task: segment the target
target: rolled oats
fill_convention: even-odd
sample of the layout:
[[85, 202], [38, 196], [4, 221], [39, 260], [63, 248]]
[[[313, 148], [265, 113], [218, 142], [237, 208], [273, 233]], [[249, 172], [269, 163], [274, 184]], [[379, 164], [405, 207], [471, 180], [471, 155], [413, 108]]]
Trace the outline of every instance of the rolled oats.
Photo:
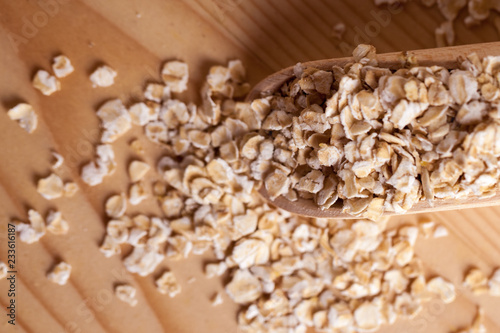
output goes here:
[[181, 292], [181, 286], [178, 284], [177, 280], [172, 272], [168, 271], [168, 272], [163, 273], [161, 277], [156, 280], [156, 283], [157, 289], [160, 293], [164, 294], [168, 294], [170, 298], [174, 297]]
[[135, 247], [131, 254], [125, 258], [123, 262], [127, 270], [132, 273], [137, 273], [141, 276], [146, 276], [152, 273], [156, 268], [163, 260], [165, 258], [165, 254], [161, 253], [159, 247], [155, 245], [146, 244], [145, 246], [139, 246]]
[[223, 299], [221, 293], [217, 293], [212, 297], [211, 301], [211, 305], [213, 306], [217, 306], [223, 303]]
[[137, 292], [136, 288], [130, 285], [124, 284], [125, 285], [120, 285], [116, 286], [114, 291], [117, 298], [122, 301], [128, 304], [129, 306], [134, 307], [137, 305], [138, 301], [136, 297]]
[[435, 238], [439, 238], [446, 237], [450, 234], [449, 233], [445, 226], [440, 225], [436, 227], [433, 233], [433, 237]]
[[64, 193], [64, 184], [61, 178], [53, 173], [45, 178], [43, 178], [38, 181], [37, 190], [44, 198], [50, 200], [62, 197]]
[[30, 244], [38, 241], [44, 234], [45, 236], [46, 228], [45, 222], [43, 218], [37, 211], [30, 209], [28, 212], [28, 217], [30, 224], [23, 223], [19, 222], [16, 223], [16, 231], [19, 232], [19, 237], [21, 241]]
[[216, 276], [220, 276], [224, 274], [227, 270], [227, 266], [225, 262], [220, 262], [218, 263], [211, 263], [206, 265], [205, 268], [205, 275], [207, 278], [211, 278]]
[[94, 186], [101, 183], [104, 177], [111, 174], [115, 172], [116, 165], [114, 153], [111, 145], [106, 144], [97, 146], [96, 151], [97, 158], [95, 162], [91, 162], [87, 164], [82, 168], [81, 177], [84, 182], [91, 186]]
[[61, 90], [61, 85], [55, 76], [50, 75], [47, 71], [39, 70], [35, 75], [32, 82], [34, 87], [40, 91], [43, 94], [47, 96], [51, 95], [57, 91]]
[[62, 55], [55, 57], [53, 60], [52, 68], [54, 72], [56, 77], [60, 78], [64, 78], [70, 74], [74, 71], [74, 67], [73, 67], [69, 58], [63, 55]]
[[120, 99], [115, 99], [107, 102], [102, 105], [98, 110], [96, 114], [101, 120], [104, 131], [100, 140], [104, 143], [109, 143], [113, 142], [125, 133], [131, 128], [131, 117], [127, 110], [123, 104]]
[[186, 90], [189, 77], [188, 67], [185, 63], [178, 61], [170, 61], [165, 64], [161, 72], [161, 76], [164, 82], [170, 91], [178, 93], [182, 92]]
[[117, 72], [110, 67], [106, 65], [104, 65], [99, 67], [90, 75], [90, 79], [94, 88], [97, 87], [108, 87], [114, 84], [114, 80], [117, 75]]
[[382, 314], [378, 306], [374, 304], [369, 302], [365, 302], [358, 307], [354, 312], [354, 318], [358, 328], [364, 331], [374, 331], [378, 329], [382, 325], [383, 321]]
[[236, 303], [241, 304], [245, 304], [257, 300], [261, 296], [262, 292], [262, 287], [261, 283], [258, 278], [253, 275], [247, 270], [240, 270], [242, 269], [236, 271], [232, 278], [231, 282], [226, 286], [226, 290], [228, 294]]
[[52, 233], [58, 235], [62, 234], [66, 234], [69, 230], [69, 226], [68, 222], [64, 220], [61, 213], [57, 211], [50, 211], [46, 219], [47, 226], [47, 230]]
[[6, 264], [4, 262], [0, 261], [0, 280], [1, 280], [7, 277], [8, 268]]
[[52, 152], [52, 156], [53, 156], [55, 160], [53, 164], [52, 165], [52, 169], [54, 170], [59, 168], [63, 165], [64, 161], [64, 157], [56, 152]]
[[287, 193], [289, 190], [290, 179], [287, 174], [280, 170], [276, 169], [266, 177], [264, 184], [267, 191], [269, 195], [272, 200], [283, 194]]
[[104, 240], [99, 249], [103, 255], [107, 258], [121, 253], [121, 248], [119, 243], [113, 238], [109, 236], [105, 236]]
[[489, 294], [492, 296], [500, 297], [500, 269], [497, 269], [493, 274], [489, 281], [488, 282], [489, 290]]
[[33, 133], [37, 127], [38, 123], [38, 118], [32, 106], [26, 103], [20, 103], [8, 111], [7, 115], [8, 115], [10, 119], [18, 122], [19, 126], [25, 130], [29, 133]]
[[[356, 63], [348, 65], [335, 76], [332, 71], [327, 75], [313, 68], [296, 70], [296, 76], [284, 84], [279, 91], [269, 96], [270, 108], [262, 123], [261, 129], [245, 135], [240, 150], [241, 157], [250, 165], [254, 181], [264, 180], [264, 185], [272, 201], [280, 196], [294, 200], [300, 198], [313, 201], [322, 209], [327, 209], [338, 200], [343, 204], [343, 211], [352, 215], [376, 219], [385, 212], [404, 213], [420, 200], [448, 199], [490, 195], [495, 192], [499, 174], [478, 169], [483, 162], [498, 159], [499, 154], [472, 148], [472, 142], [477, 142], [476, 147], [484, 147], [486, 141], [491, 147], [498, 125], [494, 118], [488, 117], [494, 104], [483, 99], [482, 90], [490, 100], [496, 95], [478, 79], [479, 75], [488, 75], [495, 60], [491, 57], [480, 60], [473, 54], [460, 63], [461, 68], [450, 71], [437, 66], [427, 68], [415, 66], [409, 69], [393, 72], [381, 69], [376, 89], [368, 87], [366, 72], [378, 69], [372, 59], [376, 49], [362, 44], [353, 52]], [[310, 75], [327, 78], [334, 76], [336, 82], [325, 81], [329, 91], [317, 90]], [[264, 157], [258, 144], [269, 141], [274, 145], [272, 158]], [[303, 104], [299, 98], [318, 93], [315, 103]], [[434, 232], [443, 236], [443, 227], [438, 226]], [[331, 89], [336, 83], [338, 90]]]
[[47, 275], [47, 278], [52, 282], [61, 285], [65, 285], [69, 279], [71, 272], [72, 266], [64, 262], [61, 262], [55, 266]]
[[134, 139], [136, 140], [131, 141], [130, 146], [134, 152], [140, 155], [144, 154], [144, 150], [143, 143], [138, 139]]
[[401, 270], [394, 269], [388, 271], [384, 273], [384, 281], [388, 283], [388, 286], [390, 290], [392, 290], [398, 294], [400, 294], [406, 290], [408, 286], [409, 282], [410, 281], [406, 278]]
[[482, 294], [488, 292], [488, 279], [486, 275], [480, 270], [475, 268], [469, 270], [464, 280], [464, 285], [472, 290], [474, 294]]
[[426, 238], [428, 238], [432, 236], [435, 229], [436, 224], [433, 220], [426, 218], [424, 219], [419, 221], [419, 225], [420, 233]]
[[137, 182], [143, 178], [150, 169], [150, 165], [146, 163], [141, 161], [136, 160], [131, 162], [128, 169], [129, 175], [130, 178], [132, 182]]
[[401, 316], [404, 316], [411, 319], [415, 318], [422, 309], [421, 301], [413, 298], [409, 293], [402, 293], [396, 297], [394, 304], [394, 309], [397, 314]]
[[440, 277], [436, 277], [427, 282], [427, 289], [431, 292], [437, 295], [447, 304], [452, 302], [455, 300], [456, 296], [455, 288], [453, 284], [444, 280], [444, 279]]
[[[108, 222], [101, 250], [107, 258], [131, 247], [123, 262], [129, 272], [145, 276], [152, 274], [164, 260], [178, 260], [212, 250], [217, 259], [204, 266], [206, 278], [227, 275], [229, 279], [225, 286], [228, 296], [241, 306], [238, 316], [238, 329], [244, 332], [303, 332], [314, 327], [319, 331], [358, 332], [374, 330], [386, 324], [393, 324], [398, 317], [413, 318], [436, 293], [448, 302], [454, 295], [453, 286], [435, 279], [426, 282], [423, 266], [413, 250], [420, 232], [433, 235], [435, 225], [404, 226], [396, 230], [387, 230], [387, 219], [379, 219], [385, 208], [404, 212], [421, 197], [421, 169], [428, 166], [428, 183], [436, 194], [454, 190], [452, 186], [441, 184], [442, 172], [450, 182], [456, 177], [455, 166], [464, 167], [464, 155], [486, 137], [480, 130], [466, 139], [456, 135], [457, 129], [446, 124], [459, 108], [450, 109], [445, 105], [454, 101], [444, 78], [449, 71], [409, 69], [395, 79], [389, 70], [376, 68], [373, 47], [362, 47], [355, 53], [358, 64], [329, 72], [295, 66], [297, 77], [282, 88], [283, 96], [269, 96], [247, 103], [240, 101], [248, 90], [242, 65], [238, 61], [211, 69], [202, 92], [203, 108], [167, 97], [163, 85], [154, 84], [146, 88], [144, 105], [138, 106], [136, 117], [128, 110], [133, 123], [141, 125], [150, 141], [161, 144], [165, 151], [156, 168], [161, 179], [154, 182], [152, 191], [163, 213], [156, 218], [144, 215], [128, 216], [124, 214], [124, 196], [119, 196], [113, 204], [113, 217]], [[340, 199], [350, 210], [378, 221], [314, 219], [296, 216], [271, 206], [262, 200], [256, 192], [262, 184], [272, 197], [283, 195], [290, 200], [311, 199], [327, 209]], [[165, 84], [171, 92], [187, 83], [187, 66], [174, 66], [178, 72], [166, 66]], [[175, 296], [181, 289], [172, 272], [165, 272], [156, 282], [159, 291]], [[106, 150], [112, 155], [94, 165], [98, 171], [101, 164], [115, 169], [113, 150]], [[143, 193], [143, 180], [131, 186], [129, 200], [142, 197], [131, 192]], [[411, 115], [390, 113], [399, 103], [413, 108]], [[479, 190], [492, 180], [469, 178]], [[218, 292], [211, 301], [216, 305], [223, 298]], [[154, 110], [152, 118], [144, 106]], [[467, 105], [478, 97], [473, 94]], [[458, 146], [463, 154], [455, 153]], [[438, 164], [445, 158], [449, 163]]]
[[146, 88], [144, 92], [144, 97], [149, 100], [152, 101], [159, 103], [163, 101], [163, 100], [167, 100], [171, 98], [170, 88], [162, 84], [152, 83], [151, 83], [146, 86]]
[[121, 195], [114, 195], [107, 199], [105, 206], [105, 208], [107, 216], [114, 218], [118, 218], [122, 216], [125, 212], [127, 207], [126, 203], [126, 199], [124, 195], [120, 194]]
[[248, 267], [267, 263], [269, 260], [270, 250], [269, 252], [269, 247], [264, 241], [255, 239], [245, 239], [236, 243], [231, 255], [230, 259], [235, 263], [242, 269], [248, 268]]
[[346, 26], [343, 22], [339, 22], [335, 24], [332, 29], [332, 36], [337, 39], [340, 40], [342, 40], [346, 30]]
[[75, 195], [78, 190], [78, 187], [76, 183], [72, 182], [69, 182], [64, 184], [64, 196], [67, 197], [71, 197]]
[[144, 102], [140, 102], [132, 105], [128, 110], [130, 117], [131, 122], [136, 125], [143, 126], [147, 124], [152, 121], [156, 121], [158, 118], [159, 109], [155, 108], [154, 105], [148, 105]]
[[418, 275], [413, 281], [411, 284], [410, 288], [410, 292], [413, 297], [418, 300], [423, 301], [429, 301], [432, 297], [432, 293], [427, 290], [427, 286], [425, 278], [423, 275]]
[[148, 196], [149, 196], [144, 183], [142, 182], [137, 182], [139, 183], [132, 184], [129, 190], [129, 201], [131, 205], [137, 205], [144, 200], [148, 198]]

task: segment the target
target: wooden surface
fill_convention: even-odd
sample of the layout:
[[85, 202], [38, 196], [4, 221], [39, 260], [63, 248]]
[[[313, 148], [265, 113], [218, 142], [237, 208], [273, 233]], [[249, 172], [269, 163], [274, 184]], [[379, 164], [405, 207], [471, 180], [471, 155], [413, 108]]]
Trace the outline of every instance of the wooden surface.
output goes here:
[[[13, 328], [6, 324], [7, 280], [0, 281], [0, 332], [60, 333], [65, 332], [101, 333], [164, 332], [186, 333], [236, 332], [236, 307], [224, 295], [224, 306], [212, 308], [208, 298], [223, 288], [222, 280], [202, 278], [202, 263], [213, 259], [209, 255], [178, 262], [164, 262], [153, 276], [141, 277], [125, 272], [119, 257], [107, 259], [97, 250], [104, 234], [105, 222], [103, 204], [106, 197], [127, 188], [125, 164], [133, 155], [127, 144], [132, 138], [140, 136], [140, 130], [136, 128], [114, 144], [119, 164], [117, 172], [100, 186], [93, 188], [85, 186], [78, 177], [80, 166], [93, 158], [93, 147], [98, 141], [96, 107], [108, 98], [120, 97], [127, 102], [138, 95], [145, 81], [159, 79], [158, 70], [162, 61], [177, 58], [187, 61], [191, 69], [192, 83], [184, 98], [193, 98], [210, 65], [225, 63], [228, 59], [240, 58], [249, 69], [249, 79], [254, 84], [273, 72], [297, 62], [347, 56], [331, 36], [332, 26], [341, 20], [347, 25], [346, 43], [352, 46], [356, 27], [361, 28], [374, 19], [370, 11], [375, 10], [371, 0], [339, 1], [188, 0], [184, 2], [169, 0], [65, 0], [44, 24], [24, 37], [16, 50], [9, 39], [13, 33], [23, 37], [23, 27], [35, 17], [42, 18], [37, 0], [0, 0], [0, 240], [0, 260], [6, 261], [6, 223], [13, 218], [25, 220], [28, 207], [36, 209], [45, 215], [49, 209], [57, 207], [70, 223], [70, 233], [65, 236], [46, 235], [36, 244], [28, 245], [18, 242], [17, 326]], [[429, 276], [440, 274], [460, 285], [466, 270], [473, 265], [489, 273], [500, 264], [500, 207], [434, 214], [430, 216], [450, 229], [450, 237], [437, 240], [422, 240], [417, 243], [417, 253], [424, 260]], [[477, 303], [485, 307], [489, 332], [500, 332], [500, 300], [485, 296], [475, 296], [464, 290], [455, 302], [445, 306], [438, 301], [429, 303], [418, 317], [410, 322], [402, 320], [380, 332], [449, 332], [472, 322]], [[433, 30], [443, 19], [436, 10], [428, 12], [412, 1], [369, 41], [381, 52], [434, 47]], [[36, 193], [35, 180], [49, 173], [51, 148], [65, 156], [64, 179], [77, 181], [82, 190], [73, 198], [47, 201]], [[61, 52], [70, 57], [76, 68], [75, 73], [62, 80], [62, 91], [48, 98], [34, 90], [29, 82], [36, 68], [49, 68], [51, 58]], [[5, 111], [20, 99], [32, 103], [40, 116], [39, 128], [29, 136], [5, 115]], [[165, 268], [172, 269], [182, 283], [183, 292], [173, 300], [156, 292], [153, 280]], [[117, 83], [111, 88], [92, 89], [87, 76], [99, 62], [107, 63], [118, 71]], [[461, 44], [497, 40], [496, 31], [489, 25], [470, 31], [458, 24], [456, 41]], [[132, 308], [110, 296], [115, 283], [131, 283], [139, 289], [139, 306]], [[67, 286], [54, 285], [45, 278], [47, 271], [61, 258], [73, 265], [73, 272]], [[135, 210], [158, 215], [160, 210], [152, 199]], [[161, 153], [155, 146], [147, 145], [148, 162], [153, 163]], [[418, 216], [393, 218], [392, 225], [417, 222]], [[192, 276], [197, 280], [191, 284], [187, 282]]]

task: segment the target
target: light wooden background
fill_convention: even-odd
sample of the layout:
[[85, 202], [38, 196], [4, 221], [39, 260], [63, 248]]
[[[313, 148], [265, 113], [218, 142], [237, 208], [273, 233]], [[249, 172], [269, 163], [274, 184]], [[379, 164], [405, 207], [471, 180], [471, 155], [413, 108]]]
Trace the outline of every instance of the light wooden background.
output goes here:
[[[14, 329], [6, 324], [7, 282], [0, 280], [0, 332], [31, 332], [35, 333], [88, 332], [94, 333], [163, 332], [187, 333], [202, 332], [236, 332], [236, 308], [225, 295], [225, 305], [212, 309], [208, 298], [224, 287], [219, 279], [206, 280], [202, 275], [202, 264], [212, 259], [209, 255], [180, 262], [165, 262], [158, 271], [171, 268], [181, 281], [183, 292], [173, 300], [156, 292], [152, 276], [143, 278], [126, 273], [118, 257], [107, 259], [98, 251], [105, 225], [103, 202], [108, 195], [127, 190], [125, 164], [134, 156], [127, 144], [132, 138], [141, 136], [137, 128], [115, 144], [119, 166], [117, 172], [99, 187], [89, 188], [80, 181], [78, 175], [81, 165], [91, 159], [98, 136], [95, 108], [106, 99], [120, 97], [127, 101], [134, 99], [147, 80], [158, 80], [160, 62], [176, 58], [187, 61], [190, 65], [192, 81], [190, 91], [182, 97], [193, 99], [209, 67], [236, 58], [241, 58], [249, 70], [249, 79], [253, 84], [274, 71], [297, 62], [346, 55], [346, 46], [354, 46], [356, 32], [370, 24], [377, 30], [371, 0], [347, 1], [251, 0], [148, 0], [59, 0], [59, 5], [52, 8], [51, 17], [45, 16], [37, 0], [0, 0], [0, 260], [6, 261], [6, 225], [11, 218], [27, 219], [27, 208], [35, 208], [43, 214], [57, 206], [71, 225], [70, 233], [65, 236], [46, 235], [39, 243], [29, 245], [18, 243], [17, 325]], [[417, 251], [430, 275], [439, 274], [460, 285], [468, 267], [477, 266], [489, 273], [500, 264], [500, 208], [481, 209], [433, 214], [434, 219], [448, 227], [451, 235], [447, 239], [418, 241]], [[477, 297], [462, 289], [456, 302], [446, 306], [432, 301], [415, 321], [402, 321], [380, 332], [448, 332], [471, 323], [478, 303], [487, 309], [487, 325], [491, 332], [500, 332], [500, 300], [485, 296]], [[435, 10], [425, 11], [412, 0], [402, 13], [391, 15], [389, 24], [382, 27], [366, 41], [374, 44], [380, 52], [434, 47], [433, 31], [443, 17]], [[49, 173], [51, 148], [66, 157], [67, 166], [63, 170], [63, 178], [76, 180], [83, 189], [73, 198], [48, 202], [36, 193], [35, 180]], [[70, 57], [76, 68], [75, 73], [62, 80], [63, 90], [49, 97], [42, 96], [31, 87], [30, 80], [36, 68], [49, 68], [51, 57], [61, 52]], [[32, 103], [40, 116], [39, 128], [29, 136], [6, 116], [5, 111], [20, 100]], [[92, 89], [87, 76], [102, 61], [118, 71], [116, 85], [105, 89]], [[459, 44], [498, 40], [498, 36], [490, 25], [470, 31], [459, 25], [457, 30]], [[46, 272], [61, 258], [73, 265], [73, 273], [67, 286], [55, 285], [45, 279]], [[115, 283], [132, 283], [139, 288], [139, 305], [133, 309], [111, 296]], [[341, 21], [348, 25], [343, 46], [332, 35], [332, 26]], [[135, 210], [159, 215], [155, 202], [151, 200]], [[153, 163], [162, 152], [148, 144], [146, 161]], [[419, 216], [394, 219], [393, 224], [414, 223]], [[17, 36], [18, 45], [12, 44], [13, 33]], [[27, 28], [34, 21], [39, 27]], [[193, 283], [186, 282], [192, 277], [196, 279]]]

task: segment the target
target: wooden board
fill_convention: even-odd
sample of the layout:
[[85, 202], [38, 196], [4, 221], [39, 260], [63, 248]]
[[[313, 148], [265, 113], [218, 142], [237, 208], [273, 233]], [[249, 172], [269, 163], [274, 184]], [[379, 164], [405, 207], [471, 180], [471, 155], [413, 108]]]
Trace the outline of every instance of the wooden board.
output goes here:
[[[128, 102], [138, 96], [145, 82], [159, 79], [158, 70], [162, 61], [177, 58], [187, 61], [191, 67], [192, 89], [182, 97], [193, 99], [209, 67], [236, 58], [242, 59], [249, 70], [249, 79], [254, 84], [272, 72], [300, 61], [346, 56], [346, 49], [331, 36], [333, 25], [343, 20], [347, 27], [344, 43], [353, 47], [357, 33], [381, 15], [370, 0], [348, 1], [250, 0], [194, 0], [180, 1], [150, 0], [146, 3], [138, 0], [58, 0], [59, 5], [50, 7], [50, 15], [45, 15], [37, 0], [0, 1], [0, 223], [0, 260], [7, 260], [6, 227], [11, 218], [26, 219], [27, 208], [33, 208], [44, 214], [57, 206], [71, 224], [68, 236], [45, 235], [39, 243], [28, 245], [18, 242], [17, 323], [15, 329], [6, 324], [7, 280], [0, 281], [0, 332], [90, 332], [94, 333], [163, 332], [187, 333], [198, 332], [236, 332], [236, 315], [238, 307], [225, 298], [224, 306], [212, 308], [208, 298], [224, 287], [219, 279], [206, 280], [202, 275], [202, 264], [214, 259], [208, 255], [179, 262], [165, 262], [157, 272], [167, 267], [175, 272], [182, 284], [183, 292], [173, 300], [157, 293], [153, 283], [155, 275], [143, 278], [126, 272], [118, 257], [107, 259], [97, 250], [104, 234], [105, 222], [103, 202], [110, 194], [127, 190], [126, 162], [134, 156], [126, 143], [141, 133], [136, 128], [114, 145], [119, 163], [118, 171], [97, 188], [86, 187], [78, 176], [81, 165], [92, 159], [94, 146], [98, 141], [96, 107], [107, 99], [119, 97]], [[429, 275], [440, 274], [460, 285], [466, 269], [474, 265], [489, 273], [500, 264], [500, 207], [432, 214], [432, 218], [448, 227], [451, 235], [445, 239], [419, 241], [416, 252], [424, 261]], [[393, 327], [385, 327], [379, 332], [448, 332], [471, 323], [477, 303], [485, 307], [489, 332], [500, 332], [500, 299], [474, 295], [462, 289], [457, 301], [447, 306], [431, 301], [415, 321], [399, 321]], [[391, 16], [369, 40], [382, 52], [434, 47], [433, 30], [443, 20], [437, 10], [427, 11], [411, 1], [403, 12]], [[49, 173], [51, 148], [65, 156], [68, 165], [63, 170], [64, 180], [75, 179], [82, 189], [74, 198], [48, 202], [37, 194], [34, 180]], [[64, 52], [73, 62], [77, 72], [62, 80], [62, 91], [50, 97], [42, 96], [31, 87], [30, 80], [36, 68], [49, 68], [52, 56]], [[32, 103], [40, 116], [39, 129], [29, 136], [6, 116], [5, 111], [20, 100]], [[117, 83], [109, 88], [93, 90], [87, 76], [100, 63], [107, 63], [118, 71]], [[497, 40], [496, 31], [489, 25], [469, 31], [460, 24], [457, 28], [457, 42], [462, 44]], [[128, 282], [139, 288], [139, 305], [133, 309], [111, 296], [114, 284]], [[73, 273], [67, 286], [53, 285], [44, 276], [60, 258], [73, 265]], [[155, 146], [147, 145], [147, 161], [153, 164], [161, 153]], [[152, 200], [136, 209], [151, 214], [160, 212]], [[416, 222], [418, 215], [394, 218], [393, 224]], [[197, 279], [192, 283], [186, 282], [192, 277]]]

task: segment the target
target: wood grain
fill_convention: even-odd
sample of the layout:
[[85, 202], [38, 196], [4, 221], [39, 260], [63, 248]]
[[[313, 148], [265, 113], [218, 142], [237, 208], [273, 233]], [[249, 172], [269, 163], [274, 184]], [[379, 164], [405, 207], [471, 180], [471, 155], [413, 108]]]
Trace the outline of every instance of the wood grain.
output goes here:
[[[99, 333], [166, 332], [184, 333], [203, 332], [235, 332], [237, 307], [226, 298], [222, 307], [210, 307], [209, 298], [223, 287], [223, 281], [202, 277], [203, 263], [214, 259], [209, 255], [178, 262], [165, 262], [153, 276], [143, 278], [126, 272], [119, 257], [107, 259], [97, 250], [104, 234], [105, 222], [103, 204], [105, 197], [127, 189], [126, 162], [134, 156], [127, 143], [142, 133], [136, 128], [114, 144], [120, 169], [98, 188], [86, 187], [78, 177], [81, 166], [92, 158], [98, 138], [96, 107], [107, 99], [121, 97], [127, 102], [137, 97], [145, 82], [159, 80], [158, 70], [163, 61], [175, 58], [183, 59], [191, 65], [191, 91], [180, 98], [194, 99], [209, 66], [239, 57], [249, 69], [249, 80], [254, 84], [270, 74], [297, 62], [346, 56], [337, 41], [331, 37], [331, 27], [340, 20], [347, 24], [346, 43], [353, 46], [357, 27], [362, 28], [374, 18], [370, 13], [374, 8], [371, 0], [348, 1], [250, 0], [243, 1], [219, 0], [152, 0], [145, 2], [138, 0], [62, 0], [57, 12], [16, 50], [9, 41], [9, 32], [22, 36], [26, 20], [30, 22], [41, 9], [35, 0], [12, 1], [0, 0], [0, 216], [0, 260], [6, 261], [6, 224], [13, 218], [26, 219], [27, 208], [34, 208], [44, 214], [57, 206], [70, 223], [70, 233], [66, 236], [46, 235], [39, 243], [28, 245], [18, 242], [18, 325], [14, 328], [6, 324], [4, 310], [8, 301], [6, 280], [0, 281], [0, 332], [60, 333], [65, 332]], [[466, 268], [474, 264], [489, 273], [500, 264], [500, 209], [496, 207], [429, 215], [450, 228], [451, 234], [447, 239], [418, 241], [417, 253], [426, 264], [429, 274], [440, 274], [459, 284]], [[381, 332], [445, 332], [470, 324], [477, 304], [484, 306], [488, 314], [487, 325], [491, 332], [500, 332], [499, 300], [464, 292], [456, 302], [443, 308], [429, 307], [414, 321], [398, 321], [396, 325], [383, 328]], [[438, 12], [426, 12], [415, 1], [409, 3], [404, 11], [391, 17], [389, 24], [370, 40], [380, 52], [407, 50], [434, 47], [433, 30], [443, 19]], [[78, 181], [82, 189], [74, 198], [47, 202], [36, 193], [35, 180], [49, 171], [51, 149], [57, 150], [67, 161], [63, 178]], [[42, 96], [33, 89], [29, 81], [36, 68], [49, 68], [51, 58], [58, 53], [69, 55], [77, 71], [62, 81], [62, 91], [49, 97]], [[40, 116], [39, 129], [29, 136], [6, 117], [5, 111], [19, 99], [32, 103]], [[171, 269], [181, 281], [183, 292], [173, 300], [157, 293], [153, 281], [166, 268]], [[105, 89], [92, 89], [87, 75], [101, 61], [118, 70], [116, 85]], [[498, 38], [491, 25], [470, 31], [457, 24], [459, 44], [493, 41]], [[139, 289], [139, 305], [134, 309], [109, 296], [115, 283], [131, 283]], [[47, 281], [45, 274], [60, 259], [72, 263], [74, 270], [67, 286], [58, 286]], [[162, 152], [145, 141], [147, 162], [155, 162]], [[157, 204], [151, 200], [136, 208], [148, 214], [159, 214]], [[390, 224], [414, 223], [419, 216], [395, 217]], [[423, 329], [413, 325], [418, 319], [424, 321]], [[186, 283], [190, 277], [197, 278], [193, 284]]]

